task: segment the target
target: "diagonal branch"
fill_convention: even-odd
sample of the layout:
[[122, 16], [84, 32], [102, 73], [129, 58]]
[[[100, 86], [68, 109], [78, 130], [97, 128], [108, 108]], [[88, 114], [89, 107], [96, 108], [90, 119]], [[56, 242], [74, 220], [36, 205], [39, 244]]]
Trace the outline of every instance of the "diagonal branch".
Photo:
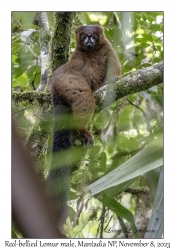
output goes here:
[[48, 17], [46, 12], [37, 12], [36, 18], [37, 18], [39, 30], [40, 32], [40, 44], [41, 56], [40, 54], [41, 62], [41, 78], [40, 83], [37, 90], [38, 92], [43, 91], [48, 81], [48, 77], [49, 69], [48, 71], [49, 63], [49, 59], [50, 37], [50, 33]]
[[[96, 104], [97, 104], [96, 109], [97, 112], [110, 105], [115, 101], [116, 101], [121, 98], [130, 94], [136, 93], [150, 88], [161, 83], [163, 83], [163, 62], [161, 62], [153, 65], [149, 67], [139, 70], [131, 72], [129, 74], [121, 76], [118, 80], [117, 82], [106, 85], [99, 89], [95, 94]], [[104, 91], [105, 91], [103, 95], [100, 94]]]
[[[126, 75], [121, 76], [115, 83], [111, 83], [101, 88], [95, 93], [96, 104], [96, 111], [98, 112], [104, 108], [110, 105], [115, 101], [121, 98], [130, 94], [136, 93], [150, 88], [163, 82], [163, 61], [146, 68], [132, 72]], [[51, 104], [50, 94], [46, 92], [37, 93], [35, 92], [17, 92], [13, 91], [12, 94], [12, 100], [18, 103], [19, 102], [28, 101], [31, 103], [36, 102], [40, 104], [45, 103]], [[105, 92], [102, 96], [101, 94], [105, 89]]]

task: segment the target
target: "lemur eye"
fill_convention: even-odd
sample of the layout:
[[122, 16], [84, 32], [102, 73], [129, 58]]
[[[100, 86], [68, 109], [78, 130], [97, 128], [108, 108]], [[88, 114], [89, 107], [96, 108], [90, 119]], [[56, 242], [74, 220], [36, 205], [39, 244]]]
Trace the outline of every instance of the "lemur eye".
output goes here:
[[87, 37], [87, 35], [83, 33], [83, 35], [82, 33], [80, 37], [82, 41], [83, 40]]
[[94, 34], [92, 35], [93, 39], [97, 40], [98, 39], [98, 35], [96, 34]]

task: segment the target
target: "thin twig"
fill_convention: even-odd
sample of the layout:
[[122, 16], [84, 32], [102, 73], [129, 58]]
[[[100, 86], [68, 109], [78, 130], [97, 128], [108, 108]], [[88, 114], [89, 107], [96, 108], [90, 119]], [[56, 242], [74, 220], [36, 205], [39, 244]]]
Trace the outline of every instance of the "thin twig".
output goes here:
[[128, 235], [125, 228], [125, 224], [123, 218], [122, 218], [119, 216], [117, 216], [121, 227], [124, 234], [125, 238], [128, 238]]
[[101, 213], [101, 219], [100, 217], [101, 221], [100, 234], [100, 238], [103, 238], [104, 224], [106, 209], [103, 205], [102, 215]]
[[150, 194], [150, 191], [146, 189], [140, 189], [128, 188], [123, 192], [129, 193], [135, 195], [146, 195]]

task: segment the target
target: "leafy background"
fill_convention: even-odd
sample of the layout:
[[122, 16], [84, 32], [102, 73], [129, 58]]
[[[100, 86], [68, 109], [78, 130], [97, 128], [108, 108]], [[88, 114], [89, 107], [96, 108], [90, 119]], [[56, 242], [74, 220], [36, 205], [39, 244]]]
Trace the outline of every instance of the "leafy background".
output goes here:
[[[90, 128], [93, 134], [95, 143], [94, 147], [88, 150], [78, 169], [74, 170], [71, 176], [70, 205], [70, 219], [65, 227], [65, 231], [69, 237], [110, 237], [144, 237], [143, 233], [134, 233], [134, 227], [142, 229], [147, 227], [149, 219], [152, 213], [152, 225], [148, 225], [149, 229], [153, 228], [157, 230], [154, 235], [148, 232], [144, 235], [148, 237], [161, 237], [163, 232], [162, 226], [162, 206], [163, 178], [161, 178], [163, 161], [162, 141], [163, 127], [163, 85], [159, 84], [146, 91], [129, 95], [116, 101], [109, 107], [94, 115]], [[82, 12], [77, 14], [73, 22], [70, 47], [70, 57], [75, 47], [75, 41], [74, 28], [80, 24], [99, 24], [103, 26], [106, 35], [118, 53], [122, 66], [122, 74], [152, 65], [163, 60], [163, 12]], [[40, 57], [39, 30], [35, 22], [35, 12], [12, 12], [12, 91], [22, 92], [27, 91], [35, 91], [40, 83], [41, 72]], [[31, 104], [27, 101], [13, 104], [13, 116], [18, 122], [18, 129], [25, 143], [32, 127], [37, 121], [36, 110], [38, 104]], [[48, 139], [48, 146], [45, 156], [45, 177], [48, 170], [52, 133]], [[54, 24], [53, 12], [47, 12], [51, 32]], [[20, 234], [14, 225], [13, 231], [14, 237], [20, 237]], [[128, 226], [132, 228], [127, 234], [123, 228]], [[75, 222], [75, 214], [77, 210], [81, 212]], [[153, 221], [157, 221], [157, 226], [154, 225]], [[92, 196], [87, 192], [91, 190]], [[114, 230], [108, 234], [109, 229]], [[83, 190], [87, 191], [82, 196]], [[156, 215], [155, 211], [161, 211]], [[119, 230], [124, 230], [120, 234]]]

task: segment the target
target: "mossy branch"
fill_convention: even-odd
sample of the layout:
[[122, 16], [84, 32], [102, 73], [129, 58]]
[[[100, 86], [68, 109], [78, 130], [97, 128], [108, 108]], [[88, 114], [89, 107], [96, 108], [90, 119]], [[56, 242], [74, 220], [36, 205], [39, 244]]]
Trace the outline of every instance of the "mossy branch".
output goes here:
[[[108, 84], [104, 86], [95, 93], [96, 104], [96, 110], [99, 111], [106, 107], [110, 105], [115, 101], [125, 96], [145, 90], [149, 89], [149, 88], [164, 82], [163, 81], [163, 62], [161, 62], [153, 65], [149, 67], [129, 73], [129, 74], [121, 76], [117, 81], [118, 82]], [[29, 101], [31, 104], [35, 102], [39, 102], [37, 103], [41, 105], [45, 103], [51, 104], [50, 94], [46, 92], [45, 92], [38, 93], [30, 91], [32, 92], [12, 92], [12, 100], [13, 100], [18, 103], [19, 102]], [[101, 94], [104, 90], [106, 91], [105, 95], [101, 95]]]
[[54, 26], [53, 35], [51, 39], [51, 68], [53, 72], [55, 69], [63, 64], [68, 61], [68, 57], [70, 41], [71, 33], [72, 22], [76, 14], [76, 12], [55, 12], [54, 15]]
[[16, 104], [24, 102], [29, 102], [29, 104], [34, 105], [32, 104], [36, 103], [40, 105], [42, 105], [46, 103], [51, 104], [51, 98], [49, 93], [47, 92], [36, 92], [32, 91], [22, 92], [13, 91], [12, 94], [12, 102], [13, 100]]
[[[110, 105], [115, 101], [125, 96], [141, 91], [146, 90], [153, 86], [154, 86], [163, 82], [163, 62], [157, 63], [148, 68], [144, 68], [140, 70], [132, 72], [119, 78], [116, 83], [112, 83], [102, 87], [102, 88], [95, 93], [96, 104], [96, 112], [100, 112], [104, 108]], [[30, 105], [36, 104], [41, 108], [43, 112], [43, 117], [38, 120], [32, 129], [28, 136], [26, 145], [29, 149], [30, 155], [40, 162], [42, 159], [42, 164], [44, 167], [44, 160], [43, 156], [46, 151], [47, 145], [47, 140], [52, 130], [52, 121], [51, 108], [47, 105], [51, 106], [51, 98], [48, 92], [32, 92], [12, 92], [12, 99], [16, 104], [28, 101]], [[49, 108], [42, 109], [46, 105]], [[38, 163], [39, 169], [41, 164]], [[42, 167], [42, 172], [44, 169]]]
[[[107, 107], [119, 99], [130, 94], [136, 93], [150, 88], [161, 83], [163, 83], [163, 62], [161, 62], [153, 65], [149, 67], [139, 70], [131, 72], [129, 74], [119, 77], [117, 82], [106, 85], [101, 88], [95, 93], [96, 104], [96, 111], [98, 112], [104, 108]], [[104, 90], [104, 95], [101, 94]]]
[[[48, 61], [50, 57], [51, 63], [51, 71], [52, 71], [62, 64], [68, 60], [68, 56], [70, 40], [71, 28], [74, 15], [75, 17], [75, 12], [55, 12], [55, 19], [53, 35], [50, 43], [50, 34], [48, 20], [46, 12], [39, 12], [37, 15], [38, 19], [38, 23], [40, 31], [40, 43], [42, 59], [41, 76], [41, 81], [39, 86], [36, 92], [25, 92], [21, 93], [13, 92], [12, 98], [16, 103], [21, 102], [28, 101], [30, 105], [36, 104], [36, 114], [37, 120], [31, 130], [29, 134], [26, 142], [26, 146], [30, 155], [35, 159], [38, 172], [45, 174], [45, 156], [47, 151], [48, 145], [48, 139], [50, 134], [52, 130], [52, 115], [50, 118], [51, 109], [47, 104], [51, 104], [51, 100], [50, 95], [41, 91], [47, 88], [48, 70], [47, 68], [49, 64]], [[49, 51], [49, 46], [50, 48], [50, 54]]]

